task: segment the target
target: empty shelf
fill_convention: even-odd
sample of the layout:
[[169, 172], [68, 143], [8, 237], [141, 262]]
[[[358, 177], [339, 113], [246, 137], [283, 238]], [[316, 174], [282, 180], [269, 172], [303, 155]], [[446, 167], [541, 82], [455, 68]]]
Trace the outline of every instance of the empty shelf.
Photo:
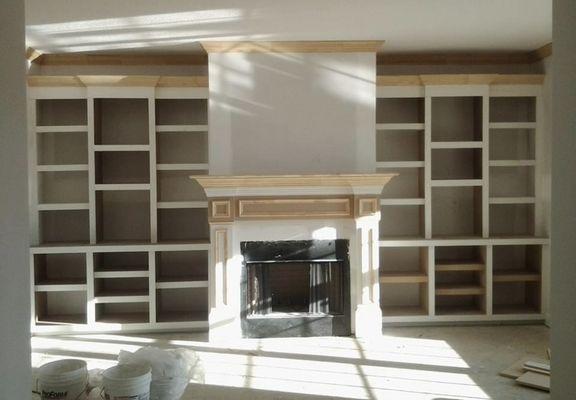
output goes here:
[[431, 180], [431, 186], [436, 187], [461, 187], [482, 186], [482, 179], [448, 179], [446, 180]]
[[208, 170], [208, 163], [194, 163], [192, 164], [157, 164], [157, 171], [171, 171], [192, 170]]
[[427, 315], [428, 313], [426, 309], [420, 306], [382, 306], [382, 317], [403, 316], [408, 316]]
[[428, 282], [428, 277], [425, 273], [419, 272], [410, 273], [408, 272], [402, 272], [400, 273], [384, 273], [380, 274], [380, 283], [386, 284], [399, 283], [424, 283]]
[[377, 168], [423, 168], [425, 164], [424, 161], [384, 161], [382, 162], [377, 162], [376, 165]]
[[71, 132], [80, 133], [87, 133], [88, 129], [87, 125], [56, 125], [52, 126], [36, 126], [35, 131], [38, 133], [67, 133]]
[[149, 295], [131, 295], [127, 293], [126, 295], [122, 295], [114, 293], [114, 295], [102, 294], [94, 298], [94, 302], [97, 304], [116, 303], [142, 303], [149, 302]]
[[170, 201], [168, 202], [158, 202], [157, 208], [162, 209], [171, 209], [192, 208], [208, 208], [208, 201]]
[[483, 148], [483, 141], [447, 141], [445, 142], [431, 142], [431, 149], [456, 149], [477, 148]]
[[150, 151], [150, 145], [140, 144], [133, 144], [135, 145], [129, 144], [126, 145], [122, 144], [111, 144], [109, 145], [94, 145], [94, 151], [116, 151], [120, 152], [133, 151]]
[[424, 123], [379, 123], [377, 124], [376, 125], [376, 129], [380, 131], [387, 130], [422, 130], [426, 129]]
[[404, 205], [424, 205], [425, 203], [425, 199], [421, 198], [391, 198], [387, 199], [380, 199], [380, 205], [383, 206], [390, 206], [395, 205], [393, 206]]
[[149, 270], [118, 270], [116, 271], [99, 271], [94, 273], [94, 277], [98, 279], [104, 279], [125, 278], [132, 278], [145, 277], [149, 277]]
[[492, 197], [488, 200], [490, 204], [534, 204], [536, 201], [535, 197]]
[[82, 291], [87, 291], [87, 284], [72, 283], [56, 282], [56, 281], [52, 283], [50, 282], [42, 282], [34, 287], [36, 292], [63, 292]]
[[42, 204], [38, 204], [37, 209], [40, 211], [55, 211], [76, 210], [89, 210], [89, 203], [44, 203]]
[[204, 133], [208, 131], [208, 125], [202, 124], [197, 125], [156, 125], [156, 133]]
[[208, 280], [198, 280], [196, 281], [192, 280], [187, 281], [165, 281], [156, 283], [156, 289], [172, 289], [193, 288], [208, 288]]
[[526, 160], [490, 160], [489, 162], [489, 166], [492, 167], [516, 167], [529, 166], [533, 166], [537, 165], [535, 160], [528, 159]]
[[144, 183], [145, 184], [139, 183], [127, 183], [123, 184], [95, 184], [95, 190], [100, 191], [121, 191], [132, 190], [136, 191], [140, 190], [144, 191], [145, 190], [150, 190], [150, 184]]
[[447, 261], [445, 262], [440, 262], [436, 263], [436, 268], [435, 268], [437, 272], [458, 271], [485, 271], [485, 266], [483, 263], [474, 261]]
[[536, 123], [534, 122], [493, 122], [489, 124], [489, 128], [492, 129], [536, 129]]
[[77, 171], [88, 171], [88, 164], [60, 164], [58, 165], [38, 165], [36, 169], [40, 172], [56, 172]]
[[477, 295], [484, 295], [485, 291], [484, 287], [471, 285], [447, 284], [443, 284], [441, 285], [437, 285], [435, 293], [439, 296], [454, 296]]
[[532, 271], [504, 270], [495, 271], [493, 277], [493, 282], [537, 282], [541, 280], [540, 274]]

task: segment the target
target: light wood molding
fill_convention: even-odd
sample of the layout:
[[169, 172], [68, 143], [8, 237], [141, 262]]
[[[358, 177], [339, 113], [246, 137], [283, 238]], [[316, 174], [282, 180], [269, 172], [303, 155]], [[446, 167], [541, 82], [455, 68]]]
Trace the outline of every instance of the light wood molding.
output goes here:
[[339, 53], [362, 52], [378, 52], [382, 47], [385, 41], [377, 40], [369, 40], [365, 41], [202, 41], [201, 44], [207, 53], [223, 53], [227, 52], [244, 53]]
[[534, 50], [535, 51], [530, 52], [530, 56], [533, 62], [539, 61], [544, 59], [552, 55], [553, 50], [552, 43], [548, 43], [539, 48]]
[[264, 199], [242, 198], [238, 199], [238, 219], [290, 219], [313, 218], [348, 218], [352, 217], [352, 200], [349, 196], [342, 198], [270, 198]]
[[362, 186], [383, 186], [391, 180], [397, 174], [333, 174], [331, 175], [254, 175], [236, 176], [194, 175], [189, 178], [197, 180], [204, 189], [219, 188], [254, 188], [277, 187], [339, 187]]
[[208, 86], [208, 76], [168, 76], [146, 75], [85, 75], [63, 76], [31, 75], [27, 77], [28, 86], [33, 87], [79, 87], [94, 86], [117, 87], [204, 87]]
[[234, 220], [234, 203], [233, 199], [229, 198], [227, 199], [214, 199], [209, 202], [210, 207], [210, 211], [209, 218], [210, 222], [230, 222]]
[[378, 55], [377, 61], [378, 65], [502, 65], [529, 64], [533, 62], [532, 52], [498, 52], [494, 53], [482, 52], [464, 52], [459, 53], [403, 53], [389, 54], [383, 53]]
[[126, 66], [149, 65], [169, 66], [180, 65], [207, 65], [207, 56], [203, 54], [106, 54], [62, 53], [57, 54], [42, 54], [41, 57], [36, 58], [35, 63], [41, 65], [60, 66], [64, 65], [85, 66]]
[[543, 83], [544, 79], [544, 74], [427, 74], [423, 75], [383, 75], [377, 76], [377, 86], [413, 86], [436, 85], [538, 85]]
[[368, 216], [372, 215], [380, 211], [379, 198], [373, 197], [356, 197], [356, 217]]
[[28, 47], [26, 51], [26, 58], [29, 62], [33, 62], [39, 58], [43, 53], [31, 47]]

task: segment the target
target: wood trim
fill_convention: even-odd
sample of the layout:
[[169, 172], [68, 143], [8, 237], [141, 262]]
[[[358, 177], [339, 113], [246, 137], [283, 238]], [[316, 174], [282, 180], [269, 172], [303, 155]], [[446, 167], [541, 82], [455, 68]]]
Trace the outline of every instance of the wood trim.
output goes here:
[[227, 271], [228, 249], [228, 233], [227, 229], [215, 229], [214, 232], [213, 258], [214, 262], [214, 299], [216, 307], [226, 305], [227, 303]]
[[553, 50], [552, 43], [549, 43], [544, 45], [537, 49], [536, 49], [529, 53], [533, 63], [534, 62], [540, 61], [552, 55], [553, 54]]
[[118, 87], [159, 87], [163, 88], [170, 87], [180, 88], [185, 87], [208, 87], [208, 76], [167, 76], [145, 75], [85, 75], [63, 76], [31, 75], [27, 77], [28, 86], [33, 87], [78, 87], [95, 86]]
[[35, 63], [41, 65], [60, 66], [64, 65], [85, 66], [126, 66], [149, 65], [167, 66], [184, 65], [207, 65], [207, 56], [204, 54], [159, 54], [149, 55], [127, 54], [111, 54], [107, 55], [103, 54], [65, 53], [57, 54], [43, 54], [35, 59]]
[[26, 58], [29, 62], [33, 62], [39, 58], [43, 53], [31, 47], [28, 47], [26, 50]]
[[376, 186], [383, 186], [391, 180], [397, 174], [335, 174], [331, 175], [258, 175], [230, 176], [200, 175], [190, 176], [191, 179], [196, 179], [204, 189], [211, 188], [252, 188], [275, 187], [310, 187], [314, 186], [323, 187]]
[[376, 52], [380, 50], [385, 41], [377, 40], [369, 40], [367, 41], [204, 41], [200, 42], [205, 51], [209, 53], [223, 53], [227, 52], [244, 53], [333, 53], [366, 52]]
[[370, 197], [366, 198], [356, 197], [356, 216], [358, 217], [369, 216], [374, 214], [380, 211], [379, 198], [374, 197]]
[[353, 216], [352, 209], [352, 199], [349, 197], [335, 197], [333, 198], [241, 198], [237, 200], [238, 219], [291, 219], [314, 218], [349, 218]]
[[532, 52], [478, 52], [474, 53], [470, 52], [458, 52], [454, 53], [414, 53], [378, 54], [377, 61], [377, 65], [502, 65], [529, 64], [533, 62]]
[[543, 83], [544, 79], [544, 74], [428, 74], [424, 75], [383, 75], [377, 76], [377, 86], [413, 86], [436, 85], [539, 85]]
[[234, 203], [233, 199], [229, 198], [227, 199], [216, 199], [210, 200], [209, 205], [210, 214], [209, 215], [209, 222], [232, 222], [235, 216]]

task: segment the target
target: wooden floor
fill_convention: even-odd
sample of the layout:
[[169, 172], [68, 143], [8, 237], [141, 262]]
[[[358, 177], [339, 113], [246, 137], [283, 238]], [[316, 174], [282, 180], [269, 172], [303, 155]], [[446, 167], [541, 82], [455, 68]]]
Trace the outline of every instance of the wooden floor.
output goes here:
[[76, 335], [68, 336], [36, 337], [32, 339], [34, 368], [54, 359], [74, 357], [86, 359], [90, 369], [105, 368], [114, 365], [119, 350], [133, 351], [147, 345], [165, 348], [179, 347], [196, 350], [201, 358], [205, 369], [205, 384], [191, 384], [182, 400], [201, 399], [299, 399], [328, 398], [412, 400], [488, 399], [503, 400], [521, 399], [525, 400], [550, 399], [547, 393], [516, 386], [511, 380], [498, 376], [499, 372], [526, 355], [543, 357], [548, 346], [548, 329], [543, 326], [495, 326], [489, 327], [467, 326], [463, 327], [436, 327], [386, 328], [382, 337], [371, 341], [364, 341], [351, 338], [307, 338], [244, 340], [226, 344], [207, 343], [205, 334]]

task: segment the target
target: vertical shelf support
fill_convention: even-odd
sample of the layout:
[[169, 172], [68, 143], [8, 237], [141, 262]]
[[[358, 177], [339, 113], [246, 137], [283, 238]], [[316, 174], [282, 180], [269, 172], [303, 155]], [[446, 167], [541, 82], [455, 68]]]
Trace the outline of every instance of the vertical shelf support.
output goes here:
[[90, 240], [91, 245], [97, 243], [97, 228], [96, 205], [96, 194], [95, 185], [96, 181], [95, 158], [95, 104], [94, 97], [88, 94], [87, 101], [87, 118], [88, 136], [87, 140], [88, 144], [88, 182], [89, 186], [88, 190], [89, 198], [89, 218]]
[[155, 251], [148, 251], [148, 261], [149, 283], [149, 322], [154, 325], [157, 321], [157, 309], [156, 298], [157, 300], [156, 291], [156, 255]]
[[425, 117], [424, 146], [424, 193], [424, 199], [425, 203], [424, 208], [424, 224], [425, 238], [430, 239], [432, 236], [432, 195], [431, 182], [432, 170], [431, 166], [432, 154], [431, 146], [432, 138], [432, 96], [426, 91], [424, 103], [425, 105]]
[[94, 252], [85, 252], [86, 262], [86, 282], [87, 286], [86, 299], [87, 299], [86, 310], [87, 324], [90, 326], [96, 323], [96, 307], [94, 299], [95, 299], [95, 289], [94, 266]]
[[157, 243], [158, 239], [158, 231], [157, 194], [157, 179], [156, 132], [155, 103], [155, 97], [148, 97], [148, 122], [149, 144], [149, 163], [150, 179], [149, 177], [150, 187], [150, 227], [151, 243]]
[[481, 215], [482, 237], [490, 237], [489, 216], [489, 210], [490, 206], [489, 202], [490, 192], [490, 169], [489, 164], [490, 160], [489, 151], [489, 139], [490, 135], [489, 124], [490, 106], [489, 90], [487, 87], [485, 92], [482, 96], [482, 178], [482, 194]]
[[429, 246], [428, 249], [427, 263], [428, 265], [428, 316], [433, 317], [435, 314], [435, 307], [436, 309], [435, 300], [435, 282], [436, 274], [435, 251], [435, 246]]
[[482, 255], [485, 266], [484, 278], [485, 282], [485, 305], [486, 315], [491, 316], [493, 315], [493, 245], [489, 245], [483, 248], [483, 253]]

